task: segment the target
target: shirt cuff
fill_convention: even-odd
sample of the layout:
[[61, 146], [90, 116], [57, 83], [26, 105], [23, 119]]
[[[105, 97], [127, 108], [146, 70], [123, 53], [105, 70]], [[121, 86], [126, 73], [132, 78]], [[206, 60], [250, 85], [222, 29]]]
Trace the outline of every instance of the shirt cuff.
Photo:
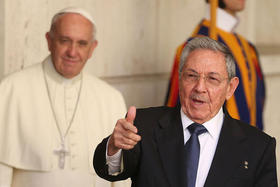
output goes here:
[[110, 137], [107, 142], [106, 149], [106, 163], [108, 166], [108, 173], [109, 175], [113, 175], [113, 176], [117, 175], [123, 171], [123, 160], [122, 152], [121, 148], [118, 152], [111, 156], [108, 156], [108, 143], [111, 137]]

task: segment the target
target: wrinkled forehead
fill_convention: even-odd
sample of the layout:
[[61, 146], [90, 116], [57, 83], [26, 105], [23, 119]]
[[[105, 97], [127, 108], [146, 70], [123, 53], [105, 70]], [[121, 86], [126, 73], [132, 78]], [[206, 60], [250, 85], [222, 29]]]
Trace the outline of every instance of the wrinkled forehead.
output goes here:
[[215, 51], [207, 49], [196, 49], [192, 51], [191, 51], [186, 60], [186, 62], [183, 68], [184, 69], [192, 69], [198, 72], [215, 72], [226, 73], [226, 67], [225, 58], [224, 54], [218, 51]]

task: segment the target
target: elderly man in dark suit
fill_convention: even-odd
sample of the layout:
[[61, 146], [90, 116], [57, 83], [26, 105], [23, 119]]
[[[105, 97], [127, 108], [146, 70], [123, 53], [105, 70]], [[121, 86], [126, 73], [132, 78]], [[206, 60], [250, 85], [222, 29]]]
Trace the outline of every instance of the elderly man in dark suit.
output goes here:
[[233, 57], [227, 47], [220, 43], [207, 37], [192, 39], [183, 50], [180, 62], [179, 73], [179, 91], [181, 106], [177, 108], [157, 107], [137, 110], [131, 106], [125, 119], [119, 119], [111, 136], [103, 140], [96, 149], [93, 162], [96, 173], [101, 177], [110, 181], [122, 180], [130, 177], [132, 181], [132, 186], [151, 187], [258, 187], [268, 187], [277, 186], [275, 146], [275, 139], [255, 128], [238, 120], [231, 118], [223, 106], [224, 102], [232, 96], [240, 81], [235, 75], [235, 66]]

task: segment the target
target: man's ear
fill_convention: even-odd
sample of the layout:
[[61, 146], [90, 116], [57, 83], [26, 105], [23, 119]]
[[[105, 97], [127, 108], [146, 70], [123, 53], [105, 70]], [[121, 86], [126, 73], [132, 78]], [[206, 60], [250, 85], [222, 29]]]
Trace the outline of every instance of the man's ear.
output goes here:
[[98, 41], [96, 40], [94, 40], [91, 45], [89, 56], [88, 58], [91, 58], [92, 55], [94, 50], [97, 46], [98, 45]]
[[226, 95], [226, 100], [228, 100], [234, 93], [239, 83], [239, 78], [237, 77], [235, 77], [231, 79], [229, 83]]
[[49, 51], [51, 51], [52, 39], [49, 32], [48, 31], [45, 35], [47, 42]]

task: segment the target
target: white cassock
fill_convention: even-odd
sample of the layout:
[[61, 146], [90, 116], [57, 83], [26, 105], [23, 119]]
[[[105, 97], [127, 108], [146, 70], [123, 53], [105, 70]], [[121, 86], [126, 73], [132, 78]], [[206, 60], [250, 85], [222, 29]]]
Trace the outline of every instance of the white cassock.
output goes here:
[[[112, 184], [98, 177], [95, 172], [92, 165], [93, 155], [95, 149], [98, 143], [106, 136], [112, 133], [115, 124], [118, 119], [123, 118], [126, 112], [126, 108], [122, 95], [116, 90], [103, 81], [84, 72], [77, 76], [71, 79], [66, 79], [56, 72], [49, 56], [44, 62], [29, 67], [5, 77], [0, 84], [0, 187], [78, 187], [96, 187], [129, 186], [130, 181]], [[58, 152], [61, 147], [61, 139], [65, 135], [65, 150], [67, 150], [65, 157], [63, 169], [59, 167], [60, 159]], [[74, 117], [69, 129], [69, 124], [74, 115]], [[59, 132], [59, 128], [62, 135]]]

